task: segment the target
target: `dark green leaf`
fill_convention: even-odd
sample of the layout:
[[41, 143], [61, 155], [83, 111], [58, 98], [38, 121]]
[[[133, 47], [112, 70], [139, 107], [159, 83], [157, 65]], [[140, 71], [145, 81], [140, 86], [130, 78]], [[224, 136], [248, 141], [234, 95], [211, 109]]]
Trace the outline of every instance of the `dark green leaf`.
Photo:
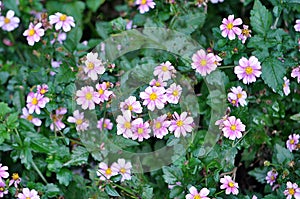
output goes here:
[[283, 147], [278, 144], [276, 144], [275, 147], [275, 152], [278, 163], [281, 164], [285, 162], [285, 161], [289, 161], [293, 160], [293, 154], [287, 149]]
[[75, 165], [73, 166], [80, 165], [87, 163], [89, 153], [87, 152], [89, 151], [85, 150], [87, 149], [81, 146], [76, 147], [73, 151], [71, 156], [71, 160], [64, 164], [64, 166]]
[[180, 169], [176, 167], [163, 167], [163, 174], [164, 172], [163, 178], [164, 178], [166, 183], [170, 184], [174, 184], [179, 180], [181, 179], [183, 174], [181, 169]]
[[251, 176], [255, 177], [257, 181], [263, 184], [265, 183], [265, 179], [268, 169], [267, 167], [262, 168], [264, 169], [256, 168], [253, 170], [247, 173]]
[[4, 116], [11, 111], [11, 110], [6, 103], [2, 102], [0, 102], [0, 120], [3, 119]]
[[53, 197], [58, 196], [60, 194], [60, 190], [57, 185], [56, 185], [52, 183], [48, 183], [45, 188], [46, 192], [46, 194], [47, 196], [52, 198]]
[[86, 6], [94, 12], [106, 1], [104, 0], [87, 0], [86, 4], [88, 5]]
[[57, 173], [56, 178], [58, 179], [59, 183], [64, 185], [66, 186], [70, 185], [69, 184], [72, 179], [72, 172], [69, 170], [65, 168], [63, 168]]
[[253, 28], [253, 30], [259, 34], [264, 35], [266, 35], [268, 31], [269, 31], [272, 24], [272, 14], [268, 11], [264, 5], [263, 6], [259, 0], [255, 0], [253, 8], [253, 10], [251, 10], [251, 15], [250, 20], [251, 25]]
[[105, 190], [108, 195], [116, 197], [120, 197], [119, 193], [110, 185], [108, 185], [110, 184], [106, 185]]

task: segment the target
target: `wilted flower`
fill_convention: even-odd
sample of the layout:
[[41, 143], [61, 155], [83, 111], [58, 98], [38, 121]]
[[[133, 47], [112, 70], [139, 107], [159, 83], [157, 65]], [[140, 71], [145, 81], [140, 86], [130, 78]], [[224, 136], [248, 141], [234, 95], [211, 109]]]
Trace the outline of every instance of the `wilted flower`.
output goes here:
[[50, 124], [50, 129], [53, 131], [59, 131], [63, 129], [64, 127], [65, 129], [65, 125], [62, 121], [63, 117], [67, 112], [67, 109], [65, 108], [58, 108], [55, 112], [55, 114], [51, 114], [50, 117], [53, 123]]
[[41, 93], [39, 94], [44, 95], [47, 91], [48, 93], [48, 85], [44, 84], [42, 85], [37, 85], [37, 93]]
[[18, 17], [14, 17], [15, 12], [13, 10], [9, 10], [6, 15], [6, 17], [2, 16], [0, 16], [0, 27], [4, 30], [9, 32], [14, 30], [15, 29], [19, 26], [20, 20]]
[[243, 45], [244, 44], [247, 38], [251, 37], [251, 33], [252, 31], [247, 28], [250, 26], [246, 25], [243, 25], [243, 28], [241, 33], [238, 37], [239, 40], [242, 40]]
[[242, 24], [242, 19], [240, 18], [234, 19], [234, 15], [229, 15], [227, 20], [225, 17], [222, 21], [223, 24], [219, 26], [222, 32], [222, 36], [226, 38], [227, 36], [229, 39], [230, 40], [234, 40], [236, 37], [236, 35], [240, 35], [242, 32], [241, 28], [235, 27]]
[[163, 81], [163, 80], [158, 78], [156, 81], [156, 79], [152, 79], [149, 84], [150, 86], [163, 87], [167, 86], [167, 83]]
[[108, 101], [110, 96], [114, 93], [113, 92], [108, 90], [108, 87], [106, 82], [102, 82], [104, 83], [98, 84], [100, 83], [96, 84], [96, 88], [99, 94], [100, 102]]
[[13, 183], [16, 188], [17, 188], [22, 179], [19, 177], [18, 173], [13, 173], [12, 178], [9, 182], [9, 186], [11, 186]]

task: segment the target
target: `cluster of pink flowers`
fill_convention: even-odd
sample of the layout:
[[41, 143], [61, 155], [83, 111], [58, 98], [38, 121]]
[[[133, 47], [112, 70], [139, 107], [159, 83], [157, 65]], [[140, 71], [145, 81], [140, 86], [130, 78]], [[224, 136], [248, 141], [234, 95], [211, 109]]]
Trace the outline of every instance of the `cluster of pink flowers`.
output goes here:
[[234, 106], [238, 107], [239, 105], [243, 106], [247, 105], [246, 98], [247, 98], [247, 94], [246, 91], [243, 91], [242, 87], [238, 86], [239, 87], [233, 87], [230, 89], [231, 91], [232, 92], [228, 93], [228, 101]]
[[291, 153], [294, 150], [298, 150], [300, 148], [299, 141], [300, 135], [298, 134], [291, 134], [293, 135], [289, 135], [289, 139], [286, 142], [286, 144], [287, 150], [288, 148]]
[[255, 56], [251, 56], [249, 59], [242, 57], [239, 61], [239, 65], [234, 67], [234, 72], [237, 76], [240, 81], [242, 79], [244, 84], [248, 84], [256, 81], [256, 77], [258, 78], [262, 74], [261, 70], [261, 66], [259, 61], [258, 60]]
[[266, 178], [265, 178], [267, 182], [270, 186], [274, 186], [272, 185], [274, 184], [276, 180], [278, 175], [277, 171], [272, 169], [272, 170], [268, 172]]
[[222, 36], [226, 38], [227, 36], [229, 39], [230, 40], [234, 40], [238, 35], [238, 39], [242, 41], [242, 43], [245, 43], [246, 39], [250, 37], [251, 37], [251, 30], [247, 29], [250, 28], [246, 25], [243, 25], [243, 29], [239, 29], [241, 28], [237, 27], [243, 23], [241, 18], [234, 19], [234, 15], [229, 15], [227, 19], [225, 17], [222, 21], [222, 25], [220, 25], [220, 28], [222, 32]]
[[233, 140], [238, 139], [242, 137], [242, 132], [244, 132], [246, 127], [241, 121], [240, 119], [235, 117], [236, 116], [229, 116], [225, 115], [221, 120], [216, 121], [215, 125], [219, 125], [219, 128], [223, 130], [222, 131], [224, 135], [224, 137], [228, 138], [231, 140]]
[[126, 160], [124, 159], [118, 159], [117, 162], [113, 162], [109, 167], [105, 162], [101, 162], [99, 165], [99, 169], [97, 172], [97, 176], [99, 176], [102, 181], [108, 180], [113, 176], [119, 175], [120, 174], [122, 176], [121, 181], [122, 182], [126, 180], [131, 180], [131, 172], [132, 166], [131, 162], [126, 162]]
[[219, 64], [220, 60], [221, 61], [223, 60], [217, 55], [212, 54], [214, 53], [207, 53], [203, 50], [202, 49], [198, 51], [192, 56], [192, 68], [194, 69], [203, 76], [205, 76], [209, 74], [216, 69]]
[[152, 0], [136, 0], [135, 3], [137, 6], [138, 4], [138, 8], [137, 8], [141, 14], [143, 14], [149, 11], [150, 9], [148, 8], [154, 9], [155, 5], [156, 5], [154, 1]]

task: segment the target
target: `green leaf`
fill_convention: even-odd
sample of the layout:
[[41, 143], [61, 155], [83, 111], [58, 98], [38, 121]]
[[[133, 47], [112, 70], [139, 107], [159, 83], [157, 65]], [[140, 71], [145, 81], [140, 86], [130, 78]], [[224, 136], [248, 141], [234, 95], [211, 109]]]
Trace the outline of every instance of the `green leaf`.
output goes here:
[[293, 120], [300, 122], [300, 113], [299, 113], [292, 115], [290, 118]]
[[45, 187], [46, 193], [47, 196], [51, 198], [59, 195], [60, 194], [60, 190], [57, 185], [56, 185], [52, 183], [48, 183]]
[[16, 126], [17, 128], [19, 124], [18, 119], [18, 113], [16, 112], [11, 114], [7, 117], [7, 123], [6, 121], [7, 125], [7, 128], [12, 129], [16, 128]]
[[185, 189], [181, 186], [174, 186], [171, 190], [169, 196], [170, 198], [174, 198], [179, 196], [184, 190]]
[[272, 16], [271, 12], [267, 10], [265, 6], [261, 4], [261, 3], [259, 0], [255, 0], [253, 8], [250, 13], [251, 14], [250, 21], [252, 27], [255, 32], [257, 32], [257, 33], [265, 36], [270, 29], [270, 28], [272, 24]]
[[293, 154], [287, 149], [283, 147], [278, 144], [275, 145], [275, 150], [276, 158], [279, 164], [281, 164], [285, 162], [285, 161], [289, 161], [293, 160]]
[[153, 197], [153, 188], [151, 187], [147, 187], [147, 186], [143, 188], [142, 198], [145, 199], [152, 199]]
[[1, 85], [5, 84], [8, 79], [9, 75], [9, 73], [7, 72], [0, 72], [0, 83]]
[[106, 1], [104, 0], [87, 0], [86, 4], [88, 5], [86, 6], [94, 12], [98, 10], [97, 9]]
[[69, 165], [76, 166], [81, 165], [87, 163], [89, 153], [87, 152], [89, 151], [85, 150], [87, 149], [81, 146], [76, 147], [73, 151], [73, 152], [71, 156], [71, 160], [64, 164], [64, 166], [71, 166]]
[[120, 197], [119, 193], [110, 185], [108, 185], [110, 184], [106, 185], [105, 190], [108, 195], [116, 197]]
[[196, 30], [197, 28], [201, 28], [203, 25], [205, 21], [206, 16], [204, 13], [200, 12], [192, 13], [190, 11], [190, 13], [180, 16], [174, 21], [171, 28], [183, 33], [190, 34]]
[[11, 112], [11, 110], [6, 103], [2, 102], [0, 102], [0, 121], [7, 113]]
[[73, 176], [71, 171], [65, 168], [63, 168], [57, 173], [56, 177], [60, 184], [62, 184], [66, 186], [68, 186], [71, 180], [72, 180], [72, 176]]
[[59, 68], [59, 71], [57, 75], [56, 74], [56, 78], [57, 84], [64, 83], [68, 83], [74, 80], [75, 78], [75, 74], [68, 65], [64, 64]]
[[255, 168], [255, 169], [247, 173], [251, 176], [255, 177], [255, 179], [259, 182], [263, 184], [265, 183], [265, 179], [268, 169], [267, 167], [262, 168], [264, 169], [259, 168]]
[[181, 179], [183, 175], [182, 170], [176, 167], [163, 167], [163, 173], [164, 173], [163, 177], [166, 183], [171, 184], [175, 184], [175, 182], [176, 182], [180, 179]]
[[284, 81], [283, 78], [286, 72], [286, 71], [282, 63], [276, 58], [267, 58], [262, 64], [262, 78], [266, 84], [276, 92], [280, 94], [282, 94], [283, 85]]

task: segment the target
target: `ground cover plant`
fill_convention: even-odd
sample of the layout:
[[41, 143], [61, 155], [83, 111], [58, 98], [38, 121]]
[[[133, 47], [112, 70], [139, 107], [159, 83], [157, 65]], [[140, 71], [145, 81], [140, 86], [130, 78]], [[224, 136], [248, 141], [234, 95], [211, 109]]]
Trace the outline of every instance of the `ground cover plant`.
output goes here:
[[138, 199], [167, 198], [206, 199], [210, 198], [255, 199], [300, 198], [300, 156], [299, 152], [300, 102], [300, 0], [198, 0], [194, 1], [178, 0], [125, 0], [47, 1], [5, 0], [0, 3], [0, 198], [38, 199], [61, 198], [133, 198]]

